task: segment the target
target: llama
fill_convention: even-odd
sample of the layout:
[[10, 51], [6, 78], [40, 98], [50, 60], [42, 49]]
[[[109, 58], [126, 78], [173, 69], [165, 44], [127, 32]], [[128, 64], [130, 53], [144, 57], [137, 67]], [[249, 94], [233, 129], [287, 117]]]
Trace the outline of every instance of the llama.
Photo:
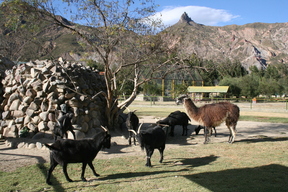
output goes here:
[[208, 143], [210, 141], [210, 137], [212, 133], [212, 128], [215, 127], [219, 126], [221, 123], [225, 121], [228, 128], [230, 132], [230, 137], [229, 135], [228, 143], [233, 143], [235, 139], [237, 122], [239, 118], [239, 113], [240, 111], [238, 106], [228, 102], [222, 102], [210, 104], [207, 104], [198, 108], [193, 102], [191, 98], [185, 97], [187, 98], [183, 98], [183, 104], [189, 117], [193, 119], [198, 122], [204, 126], [205, 126], [205, 139], [204, 144]]

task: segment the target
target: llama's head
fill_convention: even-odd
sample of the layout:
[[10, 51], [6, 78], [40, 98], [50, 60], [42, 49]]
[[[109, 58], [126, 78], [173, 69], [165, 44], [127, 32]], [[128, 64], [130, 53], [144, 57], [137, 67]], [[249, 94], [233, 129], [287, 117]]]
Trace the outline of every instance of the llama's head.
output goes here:
[[183, 103], [183, 102], [185, 98], [189, 98], [187, 94], [183, 95], [180, 95], [180, 96], [176, 98], [176, 104], [178, 105], [182, 103]]

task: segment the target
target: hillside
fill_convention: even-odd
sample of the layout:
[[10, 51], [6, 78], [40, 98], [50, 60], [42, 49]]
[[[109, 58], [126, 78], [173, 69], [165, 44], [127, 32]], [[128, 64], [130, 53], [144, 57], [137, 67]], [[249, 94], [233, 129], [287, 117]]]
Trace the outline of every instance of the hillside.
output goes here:
[[190, 54], [195, 53], [201, 58], [217, 61], [221, 62], [226, 59], [234, 60], [238, 60], [247, 68], [252, 65], [265, 68], [268, 64], [272, 64], [278, 62], [288, 62], [288, 52], [287, 48], [288, 44], [287, 34], [288, 30], [288, 23], [276, 23], [272, 24], [262, 23], [253, 23], [240, 26], [238, 25], [230, 25], [222, 27], [205, 26], [194, 22], [185, 12], [181, 17], [178, 23], [166, 29], [167, 35], [167, 39], [174, 40], [174, 44], [178, 44], [179, 51], [183, 54]]
[[[265, 68], [269, 64], [281, 62], [288, 62], [288, 51], [286, 48], [288, 45], [287, 41], [288, 23], [276, 23], [272, 24], [262, 23], [253, 23], [240, 26], [236, 25], [232, 25], [221, 27], [206, 26], [196, 23], [185, 13], [180, 18], [179, 22], [172, 26], [166, 29], [163, 35], [169, 42], [171, 46], [177, 46], [179, 54], [190, 55], [194, 53], [200, 58], [207, 59], [219, 62], [223, 61], [227, 59], [240, 61], [244, 67], [248, 69], [252, 65]], [[32, 33], [27, 29], [29, 18], [22, 18], [17, 24], [17, 30], [5, 26], [6, 19], [0, 20], [0, 54], [14, 60], [26, 61], [40, 59], [56, 58], [60, 56], [68, 60], [84, 60], [88, 58], [97, 60], [95, 54], [91, 53], [87, 54], [88, 50], [81, 46], [77, 37], [73, 35], [67, 30], [55, 25], [44, 17], [39, 21], [36, 32]], [[60, 20], [67, 25], [73, 26], [74, 24], [59, 16]], [[88, 28], [83, 27], [83, 30], [87, 29]]]

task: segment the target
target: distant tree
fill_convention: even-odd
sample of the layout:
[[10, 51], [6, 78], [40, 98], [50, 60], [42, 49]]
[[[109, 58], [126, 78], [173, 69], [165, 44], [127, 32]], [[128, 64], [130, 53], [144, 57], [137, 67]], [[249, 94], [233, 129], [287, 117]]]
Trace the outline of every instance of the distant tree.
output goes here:
[[258, 96], [259, 94], [258, 89], [259, 83], [258, 78], [256, 78], [251, 75], [247, 75], [243, 77], [239, 80], [239, 86], [241, 89], [241, 96], [244, 96], [248, 98], [252, 98]]
[[240, 62], [241, 61], [236, 61], [232, 62], [232, 61], [228, 59], [224, 62], [220, 63], [217, 65], [217, 69], [218, 73], [223, 77], [221, 78], [228, 77], [240, 77], [244, 76], [248, 74], [247, 70], [244, 68]]
[[283, 88], [279, 82], [274, 79], [270, 78], [263, 78], [259, 83], [258, 89], [258, 93], [264, 95], [268, 96], [269, 98], [273, 95], [281, 95], [283, 91]]
[[241, 78], [224, 77], [220, 82], [219, 85], [222, 86], [229, 86], [229, 88], [227, 94], [228, 97], [232, 96], [236, 96], [238, 98], [240, 96], [241, 92], [241, 88], [239, 86], [239, 82]]

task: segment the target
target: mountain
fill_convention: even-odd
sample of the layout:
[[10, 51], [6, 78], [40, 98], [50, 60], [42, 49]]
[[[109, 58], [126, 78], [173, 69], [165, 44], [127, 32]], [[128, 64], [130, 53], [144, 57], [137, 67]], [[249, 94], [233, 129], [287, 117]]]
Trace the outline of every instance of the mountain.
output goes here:
[[[171, 47], [178, 47], [178, 52], [187, 56], [194, 54], [201, 58], [215, 61], [216, 62], [222, 62], [228, 59], [240, 61], [245, 68], [249, 69], [250, 66], [254, 65], [258, 67], [266, 68], [267, 65], [282, 62], [288, 63], [288, 23], [254, 23], [243, 25], [229, 25], [221, 27], [207, 26], [195, 22], [184, 12], [180, 18], [178, 23], [165, 29], [161, 34]], [[68, 60], [74, 60], [97, 59], [96, 54], [91, 53], [87, 54], [87, 50], [80, 45], [81, 41], [79, 38], [71, 34], [68, 30], [55, 25], [45, 17], [41, 20], [36, 33], [32, 34], [30, 30], [25, 28], [30, 20], [20, 17], [17, 30], [12, 30], [5, 25], [6, 19], [0, 20], [0, 54], [13, 60], [27, 61], [30, 60], [62, 57]], [[68, 25], [73, 27], [75, 24], [59, 16], [59, 20]], [[83, 26], [83, 31], [88, 29]], [[26, 40], [28, 36], [31, 40]]]
[[240, 61], [244, 67], [248, 68], [253, 65], [259, 67], [266, 68], [267, 65], [282, 62], [288, 63], [288, 49], [287, 51], [288, 43], [288, 23], [274, 23], [270, 24], [266, 23], [254, 23], [243, 25], [229, 25], [221, 27], [207, 26], [195, 23], [186, 13], [183, 13], [178, 23], [166, 29], [166, 39], [172, 42], [171, 44], [177, 45], [179, 50], [182, 54], [189, 55], [194, 53], [201, 58], [220, 62], [227, 59]]

